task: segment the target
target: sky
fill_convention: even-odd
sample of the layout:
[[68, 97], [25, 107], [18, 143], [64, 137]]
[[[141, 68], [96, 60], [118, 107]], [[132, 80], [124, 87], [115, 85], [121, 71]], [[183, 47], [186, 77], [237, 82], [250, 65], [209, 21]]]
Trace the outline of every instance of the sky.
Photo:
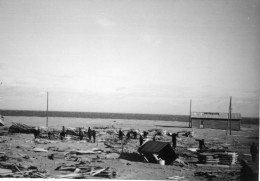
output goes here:
[[46, 110], [46, 92], [49, 92], [49, 110], [54, 111], [114, 112], [123, 113], [174, 114], [188, 115], [190, 110], [190, 100], [192, 100], [192, 112], [228, 112], [230, 97], [232, 95], [232, 112], [237, 112], [246, 117], [259, 117], [260, 75], [260, 20], [260, 0], [163, 0], [54, 0], [0, 0], [0, 109], [31, 110]]

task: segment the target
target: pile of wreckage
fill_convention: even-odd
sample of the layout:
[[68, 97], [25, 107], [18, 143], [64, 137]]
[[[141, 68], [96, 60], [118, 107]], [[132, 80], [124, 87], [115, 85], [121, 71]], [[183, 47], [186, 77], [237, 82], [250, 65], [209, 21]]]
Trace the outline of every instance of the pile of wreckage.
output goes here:
[[117, 176], [117, 172], [114, 170], [108, 167], [104, 168], [97, 166], [91, 166], [84, 164], [71, 165], [67, 165], [63, 164], [64, 165], [59, 166], [54, 170], [59, 171], [70, 171], [73, 173], [53, 175], [49, 173], [48, 170], [41, 170], [34, 166], [28, 166], [30, 167], [23, 166], [20, 164], [4, 162], [0, 162], [0, 178], [58, 178], [77, 179], [82, 178], [89, 179], [93, 179], [97, 177], [104, 178], [110, 178], [108, 179], [114, 178]]
[[[73, 172], [68, 174], [52, 175], [36, 168], [24, 168], [20, 165], [18, 166], [14, 164], [4, 164], [0, 163], [0, 177], [19, 177], [42, 178], [88, 178], [97, 177], [114, 178], [117, 176], [117, 172], [111, 168], [104, 168], [93, 166], [89, 166], [90, 159], [82, 158], [81, 155], [90, 154], [98, 154], [101, 156], [97, 156], [96, 160], [100, 160], [100, 158], [119, 158], [121, 154], [127, 146], [132, 144], [134, 149], [138, 152], [145, 162], [155, 163], [163, 165], [169, 165], [186, 166], [190, 163], [194, 164], [198, 167], [211, 167], [228, 168], [237, 163], [237, 153], [224, 149], [211, 149], [207, 148], [203, 149], [193, 148], [187, 148], [187, 146], [192, 146], [197, 145], [195, 141], [190, 141], [191, 137], [193, 139], [194, 135], [193, 131], [179, 131], [177, 134], [179, 145], [176, 149], [173, 149], [171, 145], [171, 137], [172, 133], [168, 133], [160, 129], [152, 129], [145, 131], [142, 134], [139, 130], [133, 129], [122, 130], [124, 134], [129, 133], [136, 133], [139, 135], [145, 135], [143, 144], [137, 147], [138, 140], [135, 140], [136, 136], [130, 136], [130, 139], [118, 140], [118, 131], [115, 127], [102, 126], [98, 127], [93, 127], [97, 132], [97, 136], [101, 136], [98, 142], [103, 142], [111, 151], [104, 153], [104, 151], [98, 148], [94, 148], [89, 150], [72, 150], [61, 153], [60, 152], [59, 148], [47, 148], [49, 149], [35, 148], [30, 150], [37, 152], [42, 152], [55, 151], [47, 156], [50, 159], [64, 159], [67, 161], [74, 161], [78, 163], [70, 165], [64, 164], [59, 166], [54, 170], [59, 171], [68, 171]], [[40, 138], [47, 138], [50, 132], [54, 135], [53, 139], [58, 139], [61, 131], [56, 129], [42, 127], [38, 128], [19, 123], [14, 123], [9, 129], [9, 133], [34, 133], [35, 129], [40, 129]], [[67, 140], [78, 140], [80, 129], [83, 133], [83, 137], [87, 137], [87, 129], [83, 128], [66, 128]], [[53, 140], [41, 139], [35, 139], [34, 142], [40, 144], [53, 143]], [[3, 161], [9, 159], [0, 154], [0, 161]], [[195, 176], [203, 176], [204, 173], [196, 171]], [[212, 176], [209, 172], [206, 176]], [[135, 142], [130, 141], [134, 138]]]
[[217, 150], [211, 151], [213, 150], [207, 150], [207, 152], [200, 153], [199, 156], [199, 163], [206, 164], [214, 164], [229, 165], [233, 165], [237, 163], [237, 157], [238, 157], [237, 153], [224, 150]]
[[[59, 134], [60, 134], [62, 130], [54, 129], [56, 128], [45, 127], [41, 126], [43, 127], [30, 126], [25, 124], [20, 123], [12, 122], [12, 125], [9, 127], [8, 132], [9, 133], [19, 133], [32, 134], [36, 132], [34, 131], [39, 131], [40, 135], [38, 136], [41, 138], [48, 138], [48, 134], [51, 134], [51, 138], [54, 139], [59, 139]], [[68, 135], [67, 139], [71, 139], [78, 140], [78, 138], [81, 130], [82, 136], [83, 134], [83, 139], [86, 139], [87, 135], [87, 129], [83, 127], [71, 128], [73, 127], [67, 127], [65, 130], [65, 134]], [[103, 134], [118, 134], [118, 133], [112, 125], [112, 127], [104, 126], [105, 127], [101, 126], [98, 127], [96, 126], [92, 128], [96, 130], [97, 130], [97, 136], [99, 136]], [[105, 132], [101, 131], [104, 129], [111, 129]]]
[[145, 161], [152, 163], [159, 163], [162, 165], [167, 164], [165, 165], [170, 165], [177, 157], [177, 156], [174, 151], [169, 142], [150, 141], [146, 141], [138, 150], [138, 152], [144, 157]]
[[[40, 157], [46, 157], [50, 160], [60, 160], [61, 161], [58, 167], [56, 167], [55, 171], [60, 171], [60, 174], [55, 174], [51, 173], [46, 169], [39, 169], [35, 166], [30, 164], [30, 161], [25, 164], [18, 163], [16, 160], [20, 160], [19, 162], [24, 159], [26, 160], [37, 159], [31, 155], [20, 154], [19, 152], [17, 156], [15, 156], [12, 154], [7, 154], [4, 152], [0, 152], [0, 178], [67, 178], [76, 179], [80, 178], [84, 179], [93, 179], [97, 177], [102, 178], [109, 178], [109, 179], [117, 177], [117, 173], [115, 169], [108, 167], [103, 168], [99, 166], [89, 166], [92, 161], [98, 162], [102, 156], [97, 156], [103, 153], [103, 158], [112, 158], [110, 152], [105, 153], [102, 149], [97, 148], [93, 148], [89, 150], [72, 150], [69, 148], [60, 149], [57, 147], [49, 147], [46, 149], [37, 147], [33, 147], [17, 146], [16, 148], [23, 150], [27, 152], [43, 153]], [[68, 164], [63, 161], [73, 161], [75, 164]], [[97, 155], [91, 158], [90, 157], [86, 157], [83, 155]], [[119, 157], [119, 155], [116, 156]]]
[[25, 124], [19, 123], [14, 123], [13, 121], [12, 126], [10, 126], [8, 132], [11, 133], [28, 133], [26, 134], [34, 133], [35, 127], [29, 126]]
[[117, 176], [117, 172], [110, 168], [109, 167], [105, 168], [94, 166], [82, 165], [78, 164], [80, 165], [63, 165], [56, 168], [55, 170], [62, 171], [73, 171], [73, 173], [61, 175], [57, 175], [56, 178], [90, 178], [95, 176], [98, 177], [111, 178], [109, 179], [114, 178]]

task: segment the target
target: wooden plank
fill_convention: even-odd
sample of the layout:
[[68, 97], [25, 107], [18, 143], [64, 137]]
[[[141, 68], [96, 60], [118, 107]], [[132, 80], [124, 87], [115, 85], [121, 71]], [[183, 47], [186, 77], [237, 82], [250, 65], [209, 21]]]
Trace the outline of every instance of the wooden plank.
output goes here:
[[90, 175], [93, 176], [100, 173], [101, 172], [107, 169], [105, 167], [104, 169], [100, 169], [96, 171], [92, 174]]
[[226, 165], [221, 165], [213, 164], [215, 165], [209, 164], [196, 164], [196, 166], [203, 167], [212, 167], [225, 168], [230, 168], [230, 166]]

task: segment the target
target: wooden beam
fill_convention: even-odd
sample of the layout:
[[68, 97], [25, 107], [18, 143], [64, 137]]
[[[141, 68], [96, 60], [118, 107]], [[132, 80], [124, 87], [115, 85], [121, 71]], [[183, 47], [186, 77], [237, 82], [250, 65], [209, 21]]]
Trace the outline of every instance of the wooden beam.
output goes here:
[[190, 129], [192, 126], [191, 112], [191, 108], [192, 100], [190, 98], [190, 111], [189, 124]]
[[232, 114], [231, 116], [232, 108], [232, 95], [230, 98], [229, 114], [230, 124], [230, 136], [232, 133], [231, 134], [232, 127]]
[[48, 127], [48, 91], [47, 93], [47, 105], [46, 118], [46, 127]]

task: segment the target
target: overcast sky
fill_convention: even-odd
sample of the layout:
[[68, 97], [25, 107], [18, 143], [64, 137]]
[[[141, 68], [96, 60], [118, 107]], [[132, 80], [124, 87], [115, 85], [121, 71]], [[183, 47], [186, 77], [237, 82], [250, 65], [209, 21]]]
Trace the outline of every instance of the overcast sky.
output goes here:
[[189, 102], [192, 98], [192, 111], [228, 112], [229, 98], [232, 95], [232, 102], [233, 112], [239, 112], [244, 116], [259, 117], [260, 69], [260, 0], [127, 0], [0, 0], [0, 83], [0, 109], [46, 110], [46, 92], [49, 91], [49, 110], [66, 111], [145, 113], [158, 114], [189, 114]]

